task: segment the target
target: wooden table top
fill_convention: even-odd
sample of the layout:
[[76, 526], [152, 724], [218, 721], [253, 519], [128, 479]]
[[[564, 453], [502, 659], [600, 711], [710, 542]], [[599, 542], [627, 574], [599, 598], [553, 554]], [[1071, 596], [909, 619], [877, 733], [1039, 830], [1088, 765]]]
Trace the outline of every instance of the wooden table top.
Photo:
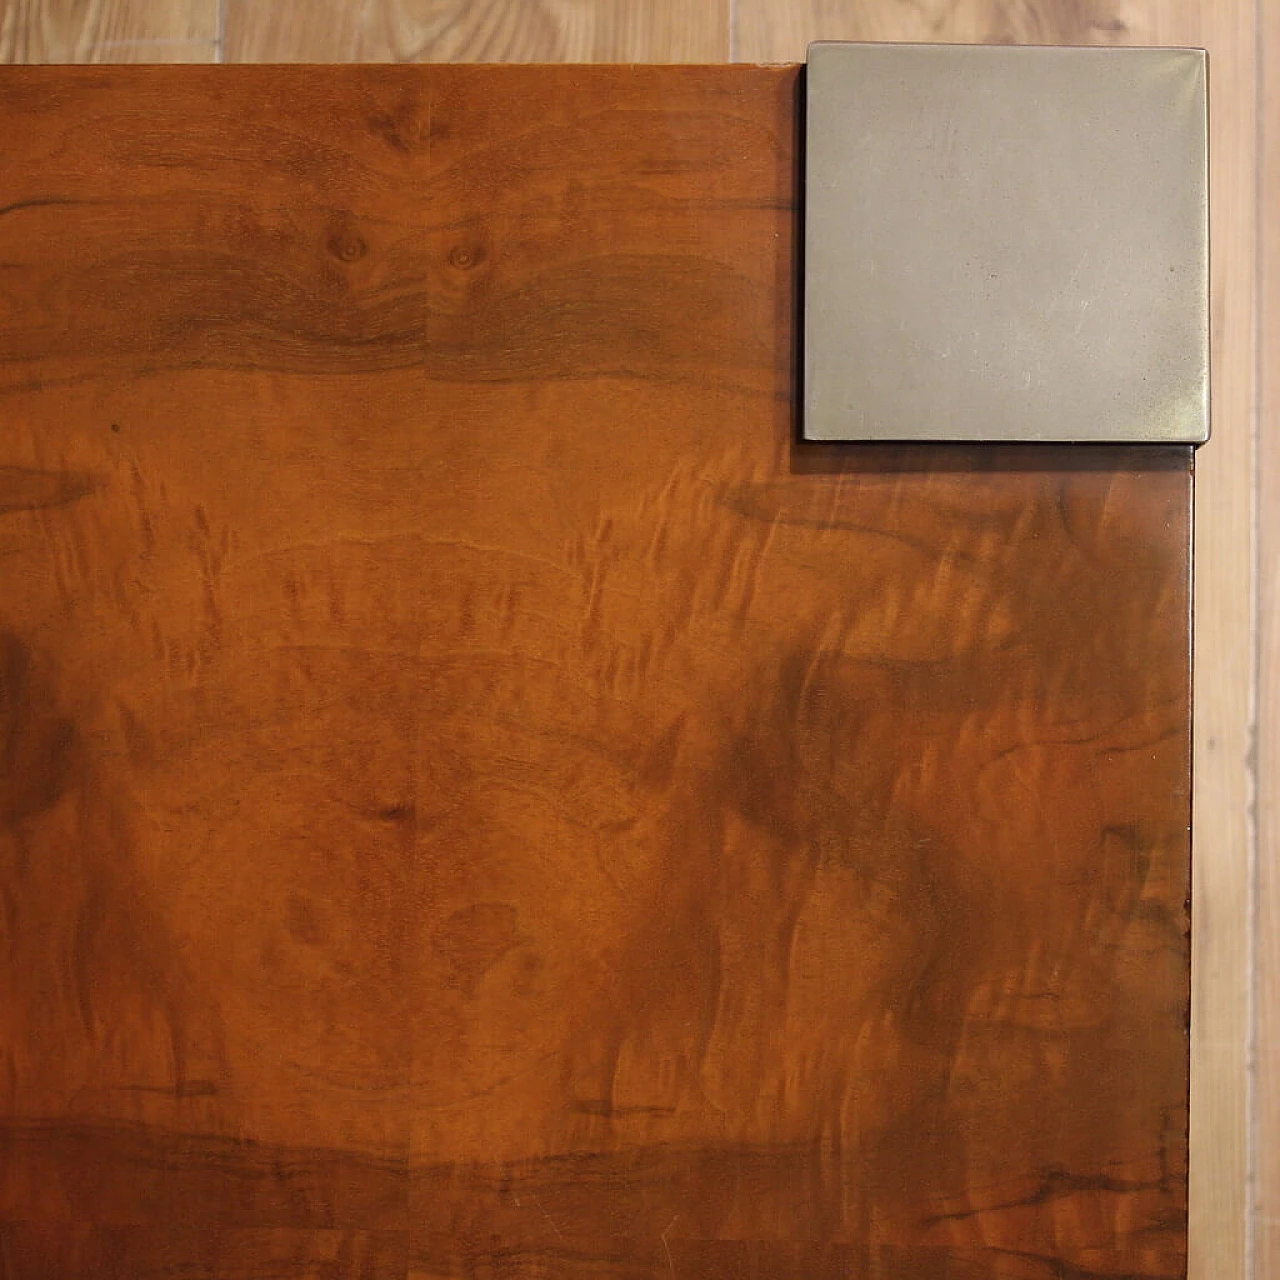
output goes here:
[[0, 927], [6, 951], [0, 1067], [0, 1272], [17, 1277], [852, 1277], [880, 1280], [1178, 1277], [1185, 1272], [1188, 944], [1190, 451], [1183, 449], [800, 446], [794, 433], [797, 68], [439, 67], [6, 69], [0, 77]]

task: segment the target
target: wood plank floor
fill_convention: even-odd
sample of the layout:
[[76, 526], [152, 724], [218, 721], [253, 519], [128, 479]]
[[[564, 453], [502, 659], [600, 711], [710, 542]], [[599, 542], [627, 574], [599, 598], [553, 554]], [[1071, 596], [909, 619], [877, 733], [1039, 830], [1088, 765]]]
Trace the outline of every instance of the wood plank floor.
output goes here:
[[104, 62], [108, 63], [213, 62], [220, 60], [218, 0], [89, 0], [83, 3], [47, 3], [42, 0], [6, 0], [0, 7], [0, 63]]
[[[1280, 958], [1268, 942], [1279, 914], [1271, 857], [1260, 859], [1262, 972], [1252, 968], [1253, 854], [1250, 807], [1257, 792], [1263, 797], [1263, 849], [1274, 847], [1277, 829], [1265, 806], [1276, 767], [1280, 719], [1274, 695], [1263, 698], [1261, 725], [1255, 725], [1253, 551], [1256, 329], [1258, 119], [1256, 49], [1276, 50], [1279, 34], [1269, 8], [1237, 0], [1207, 6], [1187, 0], [1091, 0], [1085, 4], [1048, 0], [1013, 6], [989, 0], [880, 0], [870, 5], [847, 0], [705, 0], [632, 5], [584, 0], [416, 5], [390, 0], [362, 5], [302, 0], [263, 6], [236, 0], [185, 0], [143, 5], [133, 0], [13, 0], [0, 11], [0, 58], [9, 61], [157, 61], [417, 58], [717, 60], [784, 60], [802, 57], [806, 39], [841, 38], [1193, 43], [1209, 46], [1212, 59], [1215, 208], [1215, 440], [1198, 458], [1197, 563], [1196, 944], [1192, 1200], [1194, 1277], [1243, 1276], [1248, 1243], [1246, 1069], [1251, 990], [1258, 990], [1259, 1047], [1264, 1067], [1280, 1049]], [[1259, 1154], [1261, 1221], [1280, 1216], [1280, 1177], [1265, 1155], [1280, 1148], [1280, 1103], [1270, 1082], [1277, 1074], [1263, 1069], [1256, 1078], [1262, 1115], [1251, 1141]], [[1280, 1232], [1258, 1239], [1257, 1275], [1280, 1271]], [[1274, 689], [1280, 627], [1263, 632], [1262, 669]], [[1265, 547], [1279, 488], [1271, 479], [1258, 517]], [[1277, 586], [1263, 576], [1262, 615], [1274, 618]], [[1267, 423], [1275, 423], [1271, 383], [1267, 383]], [[1261, 777], [1251, 751], [1256, 731], [1261, 747]], [[1274, 56], [1266, 89], [1274, 97]]]
[[309, 0], [305, 3], [264, 4], [257, 0], [225, 0], [226, 61], [330, 61], [675, 62], [724, 62], [729, 28], [727, 6], [712, 0], [684, 5], [636, 3], [632, 0], [520, 0], [453, 0], [449, 3], [423, 5], [390, 0], [358, 5], [338, 0]]

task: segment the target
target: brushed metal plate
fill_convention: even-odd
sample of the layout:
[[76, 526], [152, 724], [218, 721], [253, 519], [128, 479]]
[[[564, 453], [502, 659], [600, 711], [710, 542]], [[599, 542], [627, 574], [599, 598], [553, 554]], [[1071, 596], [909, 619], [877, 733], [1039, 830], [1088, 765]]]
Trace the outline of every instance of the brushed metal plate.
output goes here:
[[1082, 441], [1202, 443], [1209, 430], [1208, 239], [1206, 57], [1203, 50], [851, 44], [823, 43], [810, 46], [806, 98], [803, 436], [815, 440]]

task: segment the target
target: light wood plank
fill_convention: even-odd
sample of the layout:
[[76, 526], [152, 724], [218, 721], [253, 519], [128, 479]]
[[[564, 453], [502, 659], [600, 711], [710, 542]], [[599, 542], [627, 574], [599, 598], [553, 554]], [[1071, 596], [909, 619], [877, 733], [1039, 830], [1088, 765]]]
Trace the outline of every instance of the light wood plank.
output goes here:
[[1259, 536], [1260, 546], [1259, 828], [1257, 957], [1258, 975], [1255, 1139], [1257, 1232], [1255, 1275], [1260, 1278], [1280, 1275], [1280, 1101], [1280, 897], [1280, 868], [1275, 861], [1280, 832], [1280, 810], [1275, 787], [1280, 774], [1280, 439], [1280, 376], [1271, 353], [1280, 322], [1280, 232], [1274, 214], [1280, 200], [1280, 19], [1280, 5], [1263, 5], [1264, 26], [1260, 34], [1263, 74], [1260, 202], [1261, 322], [1265, 342], [1261, 362], [1259, 456], [1260, 480]]
[[[1148, 0], [1144, 6], [1126, 5], [1131, 27], [1125, 38], [1137, 43], [1198, 45], [1210, 51], [1212, 303], [1214, 440], [1197, 457], [1196, 531], [1195, 712], [1190, 1276], [1195, 1280], [1227, 1280], [1247, 1274], [1249, 1225], [1248, 1164], [1249, 1100], [1247, 1082], [1251, 1033], [1253, 833], [1249, 812], [1254, 792], [1254, 535], [1256, 436], [1257, 235], [1256, 214], [1257, 119], [1256, 12], [1250, 0], [1202, 6], [1192, 0]], [[1133, 19], [1145, 9], [1147, 21]]]
[[1133, 9], [1113, 3], [1056, 3], [1052, 0], [1013, 5], [987, 0], [884, 0], [871, 4], [854, 0], [792, 0], [780, 5], [771, 0], [738, 0], [735, 38], [736, 56], [744, 61], [803, 61], [808, 43], [815, 40], [913, 41], [1039, 44], [1120, 43], [1129, 37], [1128, 23], [1115, 13], [1118, 8]]
[[670, 0], [641, 4], [625, 0], [454, 0], [423, 5], [402, 0], [376, 0], [360, 5], [344, 0], [289, 0], [265, 5], [261, 0], [226, 0], [226, 60], [233, 62], [277, 61], [568, 62], [721, 62], [729, 55], [729, 0]]
[[19, 64], [99, 62], [103, 63], [214, 62], [217, 58], [218, 0], [18, 0], [6, 0], [0, 7], [0, 63]]
[[[1187, 0], [1006, 5], [989, 0], [903, 0], [873, 5], [817, 0], [780, 6], [768, 0], [739, 0], [735, 48], [743, 60], [801, 59], [813, 39], [988, 41], [1194, 45], [1210, 50], [1212, 104], [1214, 441], [1197, 459], [1197, 557], [1194, 944], [1192, 1058], [1191, 1276], [1205, 1279], [1245, 1275], [1247, 1250], [1248, 1046], [1250, 1031], [1252, 833], [1250, 829], [1254, 610], [1253, 558], [1255, 361], [1257, 244], [1255, 212], [1256, 120], [1255, 12], [1248, 0], [1203, 5]], [[1275, 1011], [1270, 1043], [1280, 1064], [1280, 957], [1272, 956], [1269, 979]], [[1273, 1101], [1273, 1122], [1271, 1148], [1280, 1147], [1280, 1101]], [[1273, 1182], [1280, 1189], [1280, 1158], [1275, 1158]]]

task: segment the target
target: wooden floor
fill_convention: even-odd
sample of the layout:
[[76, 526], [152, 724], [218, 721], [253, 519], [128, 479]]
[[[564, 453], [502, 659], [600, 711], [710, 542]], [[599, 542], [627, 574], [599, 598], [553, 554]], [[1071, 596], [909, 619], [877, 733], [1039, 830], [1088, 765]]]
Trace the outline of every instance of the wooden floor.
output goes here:
[[[1280, 1273], [1280, 1088], [1280, 956], [1280, 872], [1271, 856], [1280, 823], [1266, 780], [1275, 774], [1280, 741], [1280, 537], [1272, 512], [1280, 501], [1280, 457], [1257, 425], [1274, 421], [1273, 381], [1259, 353], [1259, 315], [1280, 320], [1280, 273], [1272, 241], [1259, 245], [1260, 208], [1274, 207], [1280, 188], [1278, 133], [1260, 122], [1280, 118], [1280, 85], [1270, 55], [1280, 48], [1280, 20], [1274, 7], [1230, 0], [1210, 5], [1191, 0], [1036, 0], [1015, 6], [996, 0], [677, 0], [641, 5], [622, 0], [487, 0], [450, 4], [305, 0], [268, 4], [253, 0], [44, 0], [10, 0], [0, 12], [0, 57], [8, 61], [539, 60], [661, 61], [796, 60], [812, 38], [1188, 44], [1208, 46], [1212, 59], [1214, 294], [1214, 440], [1198, 459], [1197, 556], [1195, 975], [1193, 994], [1192, 1275], [1199, 1279]], [[1249, 1203], [1249, 1177], [1256, 1177], [1256, 1212]], [[1255, 1036], [1252, 1100], [1248, 1071]]]

